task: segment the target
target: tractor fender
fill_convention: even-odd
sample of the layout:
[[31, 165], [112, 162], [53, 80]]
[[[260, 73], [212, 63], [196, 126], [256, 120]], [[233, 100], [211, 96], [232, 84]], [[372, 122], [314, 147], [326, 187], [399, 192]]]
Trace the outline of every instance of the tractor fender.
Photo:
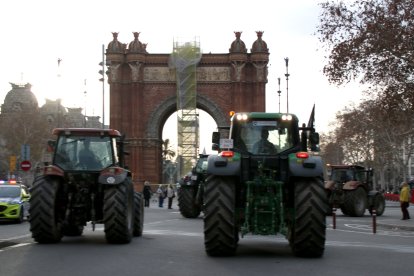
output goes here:
[[58, 166], [52, 165], [48, 165], [43, 168], [43, 175], [48, 176], [55, 176], [64, 177], [64, 171], [60, 168]]
[[305, 159], [303, 159], [297, 158], [295, 154], [290, 154], [289, 157], [289, 167], [290, 173], [292, 176], [301, 177], [319, 177], [323, 176], [323, 164], [322, 159], [321, 157], [316, 155], [312, 156], [312, 155]]
[[[356, 190], [359, 187], [364, 185], [362, 185], [359, 181], [355, 181], [354, 180], [346, 182], [343, 186], [343, 190], [348, 190], [348, 191], [352, 190]], [[363, 186], [364, 189], [365, 191], [365, 189]]]
[[121, 183], [125, 181], [126, 178], [130, 176], [130, 172], [127, 170], [123, 168], [119, 167], [110, 167], [104, 170], [103, 170], [99, 176], [98, 181], [100, 184], [109, 185], [116, 185]]
[[208, 158], [207, 174], [212, 175], [229, 176], [234, 175], [238, 175], [240, 174], [240, 170], [241, 164], [240, 159], [223, 157], [218, 155], [210, 155]]
[[336, 182], [331, 180], [328, 180], [324, 182], [324, 188], [328, 190], [334, 190]]

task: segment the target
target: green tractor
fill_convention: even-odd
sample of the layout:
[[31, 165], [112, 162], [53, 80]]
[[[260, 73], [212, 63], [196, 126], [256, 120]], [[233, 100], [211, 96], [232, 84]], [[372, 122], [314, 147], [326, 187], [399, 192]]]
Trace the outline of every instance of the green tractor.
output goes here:
[[208, 154], [199, 154], [199, 157], [195, 165], [192, 170], [190, 175], [185, 176], [180, 182], [180, 186], [178, 190], [178, 202], [179, 210], [182, 216], [186, 218], [197, 218], [200, 214], [202, 210], [203, 201], [203, 197], [204, 183], [206, 176], [207, 162]]
[[216, 155], [210, 155], [208, 159], [207, 176], [204, 186], [204, 240], [206, 253], [210, 256], [227, 256], [236, 254], [239, 236], [250, 235], [276, 235], [280, 233], [287, 238], [294, 255], [302, 257], [319, 257], [323, 255], [325, 246], [327, 197], [324, 189], [323, 162], [318, 153], [319, 134], [313, 129], [313, 111], [308, 126], [299, 127], [298, 118], [292, 114], [251, 112], [253, 113], [235, 113], [231, 118], [227, 139], [220, 137], [220, 132], [213, 133], [213, 148], [220, 152]]
[[81, 236], [85, 227], [89, 221], [94, 231], [96, 223], [103, 223], [106, 240], [110, 243], [129, 243], [133, 236], [141, 236], [143, 231], [143, 223], [144, 213], [142, 195], [134, 190], [131, 173], [124, 164], [125, 146], [124, 137], [119, 131], [111, 129], [76, 128], [55, 128], [52, 133], [58, 138], [48, 143], [52, 158], [51, 163], [46, 165], [41, 173], [35, 178], [31, 192], [30, 229], [34, 240], [39, 243], [55, 243], [60, 242], [63, 236]]

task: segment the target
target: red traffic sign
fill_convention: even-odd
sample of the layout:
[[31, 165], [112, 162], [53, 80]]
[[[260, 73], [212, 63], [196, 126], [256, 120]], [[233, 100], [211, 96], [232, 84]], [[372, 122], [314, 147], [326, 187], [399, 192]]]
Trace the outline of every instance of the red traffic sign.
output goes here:
[[31, 162], [27, 160], [25, 160], [21, 162], [20, 166], [23, 171], [27, 171], [31, 169]]

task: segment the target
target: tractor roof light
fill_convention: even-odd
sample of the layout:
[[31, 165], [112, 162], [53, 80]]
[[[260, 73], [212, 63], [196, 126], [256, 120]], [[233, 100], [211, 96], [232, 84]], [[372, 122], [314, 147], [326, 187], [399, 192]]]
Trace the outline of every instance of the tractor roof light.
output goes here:
[[282, 115], [282, 120], [287, 121], [291, 121], [293, 117], [292, 116], [291, 114], [286, 114]]
[[240, 113], [236, 115], [236, 119], [239, 120], [244, 120], [244, 121], [248, 119], [248, 118], [247, 114], [243, 113]]

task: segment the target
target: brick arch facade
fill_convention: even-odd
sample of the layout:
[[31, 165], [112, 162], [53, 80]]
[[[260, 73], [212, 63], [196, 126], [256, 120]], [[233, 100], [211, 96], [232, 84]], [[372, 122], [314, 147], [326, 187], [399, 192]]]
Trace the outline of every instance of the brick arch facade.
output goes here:
[[[117, 34], [114, 34], [114, 40], [108, 44], [106, 51], [106, 58], [108, 66], [107, 76], [110, 87], [110, 127], [125, 133], [128, 141], [128, 150], [130, 154], [127, 158], [127, 162], [133, 174], [133, 178], [137, 190], [141, 189], [143, 182], [147, 180], [153, 183], [160, 183], [162, 178], [162, 130], [166, 121], [176, 110], [176, 84], [175, 73], [169, 66], [169, 54], [149, 54], [146, 50], [146, 44], [137, 42], [139, 33], [134, 33], [135, 40], [129, 44], [129, 48], [117, 40]], [[237, 39], [232, 43], [228, 54], [203, 54], [200, 61], [197, 65], [197, 108], [202, 109], [212, 116], [218, 125], [228, 125], [228, 112], [232, 110], [239, 111], [265, 111], [265, 86], [267, 82], [267, 68], [269, 53], [266, 45], [261, 39], [262, 32], [258, 32], [258, 39], [253, 43], [252, 52], [248, 54], [244, 43], [240, 39], [240, 33], [236, 33]], [[257, 43], [261, 43], [262, 47], [257, 47]]]

